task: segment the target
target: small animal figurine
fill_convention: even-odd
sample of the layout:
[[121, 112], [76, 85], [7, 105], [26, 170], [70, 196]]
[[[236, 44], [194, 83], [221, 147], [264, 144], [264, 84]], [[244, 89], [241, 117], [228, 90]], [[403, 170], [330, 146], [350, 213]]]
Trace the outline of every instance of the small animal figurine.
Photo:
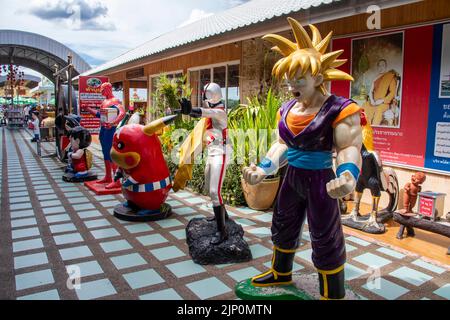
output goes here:
[[[426, 181], [426, 177], [424, 173], [420, 172], [416, 172], [411, 178], [411, 182], [407, 183], [404, 188], [404, 197], [403, 199], [404, 209], [399, 211], [400, 214], [407, 216], [414, 216], [413, 208], [415, 207], [417, 201], [418, 195], [422, 189], [421, 185]], [[410, 227], [406, 227], [402, 224], [396, 238], [403, 239], [404, 230], [407, 229], [407, 236], [415, 237], [414, 229]]]

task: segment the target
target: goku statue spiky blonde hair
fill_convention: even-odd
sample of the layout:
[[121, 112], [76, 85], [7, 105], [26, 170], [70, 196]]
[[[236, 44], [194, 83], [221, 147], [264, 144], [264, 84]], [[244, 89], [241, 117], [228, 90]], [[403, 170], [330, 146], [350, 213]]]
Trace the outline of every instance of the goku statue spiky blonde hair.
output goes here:
[[[346, 73], [336, 69], [346, 63], [347, 59], [336, 59], [345, 51], [342, 50], [326, 53], [327, 49], [332, 37], [333, 33], [332, 31], [323, 39], [318, 29], [313, 25], [309, 25], [313, 35], [312, 39], [298, 21], [289, 17], [288, 21], [292, 29], [296, 42], [295, 43], [279, 35], [273, 34], [265, 35], [263, 38], [276, 46], [271, 49], [285, 56], [277, 62], [273, 69], [273, 74], [279, 81], [285, 76], [289, 79], [293, 79], [299, 71], [304, 76], [309, 70], [314, 77], [322, 73], [324, 81], [339, 80], [345, 80], [354, 81], [353, 77]], [[323, 83], [319, 88], [323, 93], [327, 92]]]

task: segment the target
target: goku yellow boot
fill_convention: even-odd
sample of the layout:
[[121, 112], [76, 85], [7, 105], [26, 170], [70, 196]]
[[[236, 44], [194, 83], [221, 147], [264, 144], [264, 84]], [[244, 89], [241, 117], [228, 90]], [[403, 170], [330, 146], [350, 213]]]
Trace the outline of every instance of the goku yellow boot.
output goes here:
[[258, 287], [280, 286], [284, 285], [288, 285], [292, 284], [292, 273], [293, 263], [295, 255], [296, 250], [285, 250], [280, 248], [274, 247], [274, 250], [272, 260], [272, 265], [271, 269], [267, 272], [255, 277], [253, 277], [251, 282], [253, 286]]
[[344, 284], [345, 282], [345, 278], [344, 265], [335, 270], [329, 271], [318, 270], [319, 274], [321, 300], [344, 300], [346, 293]]

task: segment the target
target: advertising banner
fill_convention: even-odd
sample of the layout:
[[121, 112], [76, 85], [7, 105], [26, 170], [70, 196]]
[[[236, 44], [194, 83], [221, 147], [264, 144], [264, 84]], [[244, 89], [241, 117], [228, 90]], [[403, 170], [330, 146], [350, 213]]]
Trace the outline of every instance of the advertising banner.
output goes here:
[[[331, 88], [334, 94], [352, 98], [365, 109], [374, 132], [374, 146], [386, 164], [410, 167], [437, 169], [426, 164], [426, 150], [432, 144], [434, 149], [435, 141], [430, 142], [428, 121], [430, 109], [435, 108], [434, 104], [430, 104], [430, 77], [434, 58], [433, 47], [434, 26], [423, 26], [387, 33], [382, 33], [365, 37], [334, 39], [333, 44], [333, 50], [345, 49], [345, 53], [340, 57], [349, 60], [341, 69], [352, 74], [355, 79], [354, 83], [334, 81]], [[448, 166], [445, 171], [450, 171]]]
[[80, 114], [82, 118], [81, 125], [87, 129], [93, 134], [98, 134], [100, 127], [100, 119], [87, 112], [82, 111], [84, 107], [89, 107], [95, 109], [100, 109], [102, 103], [104, 98], [101, 94], [101, 85], [104, 83], [109, 81], [109, 77], [103, 77], [79, 76], [79, 94]]
[[425, 167], [433, 169], [450, 172], [450, 24], [442, 24], [434, 26], [433, 67], [431, 77], [431, 89], [429, 103], [428, 132]]

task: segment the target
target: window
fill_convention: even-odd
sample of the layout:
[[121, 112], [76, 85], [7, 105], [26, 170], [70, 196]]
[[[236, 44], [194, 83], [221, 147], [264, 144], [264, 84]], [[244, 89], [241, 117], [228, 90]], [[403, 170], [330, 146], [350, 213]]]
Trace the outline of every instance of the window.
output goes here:
[[240, 103], [239, 78], [239, 65], [230, 65], [232, 66], [228, 66], [228, 73], [227, 77], [228, 81], [227, 92], [227, 107], [230, 109], [237, 107]]
[[[158, 80], [158, 78], [161, 76], [159, 75], [161, 74], [157, 75], [150, 76], [150, 93], [149, 93], [151, 97], [151, 105], [153, 108], [156, 104], [156, 98], [154, 95], [154, 94], [156, 91]], [[183, 75], [183, 73], [179, 71], [175, 71], [177, 72], [165, 73], [161, 73], [166, 75], [168, 79], [181, 78]]]
[[240, 103], [239, 80], [239, 66], [238, 62], [233, 64], [220, 65], [189, 71], [189, 82], [192, 89], [192, 95], [191, 100], [194, 107], [202, 107], [203, 89], [206, 84], [212, 82], [217, 83], [222, 89], [222, 94], [226, 108], [231, 109], [235, 107]]

